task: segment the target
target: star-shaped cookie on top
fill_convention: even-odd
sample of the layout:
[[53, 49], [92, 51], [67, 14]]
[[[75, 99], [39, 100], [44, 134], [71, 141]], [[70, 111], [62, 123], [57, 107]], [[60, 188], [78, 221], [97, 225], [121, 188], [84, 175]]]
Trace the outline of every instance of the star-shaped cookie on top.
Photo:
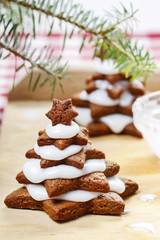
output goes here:
[[54, 99], [53, 102], [52, 108], [46, 115], [52, 122], [52, 126], [59, 124], [70, 125], [71, 125], [71, 121], [79, 114], [72, 108], [72, 103], [71, 99], [68, 99], [64, 101], [61, 101], [57, 99]]

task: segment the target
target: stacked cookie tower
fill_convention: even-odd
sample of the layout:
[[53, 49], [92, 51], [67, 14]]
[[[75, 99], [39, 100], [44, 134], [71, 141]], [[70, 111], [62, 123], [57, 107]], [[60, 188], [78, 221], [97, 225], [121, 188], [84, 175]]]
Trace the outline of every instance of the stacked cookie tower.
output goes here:
[[73, 219], [88, 213], [97, 214], [121, 214], [124, 210], [125, 205], [122, 198], [132, 195], [138, 189], [138, 185], [133, 181], [118, 177], [119, 165], [113, 162], [106, 160], [104, 153], [98, 150], [88, 141], [86, 129], [78, 126], [79, 125], [72, 120], [77, 116], [77, 112], [73, 111], [71, 100], [61, 101], [54, 99], [52, 109], [46, 115], [51, 120], [51, 124], [44, 130], [39, 132], [38, 140], [33, 149], [29, 150], [26, 154], [27, 160], [23, 167], [23, 171], [18, 174], [16, 178], [18, 182], [26, 185], [6, 196], [5, 203], [8, 207], [41, 210], [45, 211], [52, 219], [57, 221]]
[[88, 128], [90, 136], [104, 135], [112, 133], [119, 134], [121, 133], [131, 135], [138, 137], [142, 137], [141, 133], [136, 129], [133, 123], [132, 114], [132, 105], [136, 98], [145, 94], [144, 85], [137, 79], [131, 83], [129, 78], [125, 78], [124, 74], [117, 72], [116, 68], [112, 70], [105, 74], [99, 73], [95, 74], [90, 78], [86, 80], [86, 89], [79, 93], [73, 95], [72, 100], [73, 104], [76, 108], [76, 111], [80, 114], [76, 119], [77, 123]]

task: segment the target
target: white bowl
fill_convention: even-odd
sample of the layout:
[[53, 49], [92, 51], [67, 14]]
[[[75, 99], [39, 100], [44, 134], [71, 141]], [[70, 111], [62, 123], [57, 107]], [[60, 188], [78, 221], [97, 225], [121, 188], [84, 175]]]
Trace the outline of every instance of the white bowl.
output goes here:
[[144, 138], [147, 142], [156, 155], [160, 158], [160, 91], [156, 91], [145, 95], [145, 96], [137, 98], [137, 99], [134, 103], [132, 108], [133, 114], [133, 120], [134, 124], [136, 127], [142, 134]]

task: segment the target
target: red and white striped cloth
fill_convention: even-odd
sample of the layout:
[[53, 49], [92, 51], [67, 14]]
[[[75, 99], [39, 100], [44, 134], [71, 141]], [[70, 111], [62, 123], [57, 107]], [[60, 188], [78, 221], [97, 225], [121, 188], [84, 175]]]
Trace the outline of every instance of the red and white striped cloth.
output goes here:
[[[12, 54], [10, 57], [4, 60], [0, 59], [0, 124], [1, 126], [3, 113], [5, 108], [7, 104], [7, 100], [8, 92], [11, 88], [13, 82], [15, 65], [14, 57]], [[76, 33], [71, 39], [66, 41], [66, 46], [62, 54], [64, 61], [69, 60], [70, 66], [73, 61], [75, 65], [75, 63], [80, 64], [81, 61], [85, 62], [92, 61], [93, 51], [92, 46], [88, 44], [82, 50], [81, 54], [79, 54], [79, 49], [81, 42], [81, 37]], [[59, 56], [61, 52], [61, 48], [63, 43], [63, 34], [57, 33], [58, 34], [53, 34], [48, 38], [46, 34], [38, 34], [37, 36], [38, 42], [37, 40], [33, 42], [32, 48], [39, 48], [44, 45], [50, 45], [54, 50], [54, 54], [53, 54], [55, 58]], [[140, 44], [143, 44], [150, 52], [153, 57], [158, 61], [160, 61], [160, 34], [144, 34], [142, 35], [134, 35], [134, 39], [140, 41]], [[18, 81], [23, 78], [25, 73], [24, 70], [22, 70], [16, 74], [16, 80]], [[18, 66], [21, 62], [21, 60], [17, 59]]]

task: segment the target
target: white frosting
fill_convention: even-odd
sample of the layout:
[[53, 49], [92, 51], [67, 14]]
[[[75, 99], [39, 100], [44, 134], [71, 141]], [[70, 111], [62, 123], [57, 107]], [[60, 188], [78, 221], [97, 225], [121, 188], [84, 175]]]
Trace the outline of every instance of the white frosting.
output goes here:
[[78, 125], [78, 124], [73, 121], [72, 121], [70, 126], [68, 125], [60, 124], [56, 124], [58, 125], [52, 126], [51, 124], [46, 127], [46, 133], [50, 138], [59, 139], [65, 139], [74, 137], [78, 133], [80, 129]]
[[88, 100], [88, 92], [87, 94], [86, 90], [84, 90], [80, 92], [79, 97], [80, 99], [84, 100]]
[[132, 229], [148, 232], [155, 233], [155, 227], [152, 223], [146, 222], [137, 222], [139, 223], [131, 224], [128, 226], [132, 228], [134, 228]]
[[108, 182], [110, 187], [110, 191], [112, 191], [120, 194], [124, 192], [125, 190], [125, 185], [122, 180], [117, 177], [117, 175], [115, 175], [106, 179], [108, 179]]
[[88, 96], [89, 102], [91, 102], [98, 105], [105, 106], [113, 106], [118, 105], [119, 101], [119, 99], [117, 99], [115, 100], [109, 97], [107, 91], [103, 89], [98, 89], [98, 90], [91, 92]]
[[102, 89], [112, 89], [113, 87], [114, 86], [110, 84], [107, 80], [102, 80], [98, 79], [94, 81], [95, 84], [97, 88]]
[[124, 209], [124, 213], [123, 211], [122, 215], [126, 215], [126, 214], [130, 213], [130, 210], [126, 209]]
[[108, 125], [111, 130], [115, 133], [119, 133], [123, 131], [123, 130], [128, 124], [132, 123], [132, 117], [126, 115], [120, 114], [116, 113], [118, 114], [113, 114], [105, 116], [100, 118], [100, 121], [103, 122]]
[[119, 105], [123, 107], [125, 107], [129, 106], [132, 102], [134, 98], [134, 97], [130, 92], [126, 91], [124, 91], [121, 96], [119, 101]]
[[158, 196], [154, 194], [143, 194], [145, 195], [141, 195], [138, 199], [144, 201], [154, 201]]
[[49, 199], [49, 197], [45, 188], [44, 185], [40, 184], [27, 184], [26, 187], [31, 197], [37, 201], [41, 201]]
[[102, 193], [95, 192], [91, 192], [82, 190], [77, 190], [71, 191], [61, 195], [51, 198], [49, 198], [49, 197], [46, 190], [44, 186], [40, 184], [27, 184], [26, 187], [28, 191], [32, 198], [38, 201], [41, 201], [49, 199], [53, 199], [64, 200], [78, 202], [85, 202], [90, 200], [96, 198], [102, 194]]
[[[78, 202], [85, 202], [98, 197], [98, 196], [102, 195], [102, 193], [96, 192], [92, 192], [81, 190], [77, 190], [71, 191], [61, 195], [51, 198], [49, 198], [49, 197], [45, 188], [44, 185], [40, 184], [27, 184], [26, 186], [28, 191], [32, 198], [38, 201], [46, 200], [48, 199], [55, 199], [71, 201]], [[122, 193], [125, 189], [124, 183], [116, 176], [113, 177], [109, 178], [108, 177], [108, 181], [110, 186], [110, 191], [113, 191], [118, 193]], [[104, 195], [106, 194], [104, 193], [103, 193]], [[116, 186], [117, 184], [117, 188]]]
[[141, 88], [145, 87], [144, 86], [142, 82], [138, 79], [134, 79], [133, 84]]
[[78, 122], [76, 123], [80, 124], [82, 126], [86, 126], [91, 122], [92, 122], [91, 112], [90, 108], [83, 108], [75, 107], [75, 108], [79, 115], [74, 119]]
[[123, 87], [121, 88], [125, 88], [125, 86], [129, 85], [129, 82], [125, 80], [120, 80], [122, 81], [117, 82], [114, 84], [110, 84], [109, 81], [105, 80], [97, 79], [99, 80], [95, 80], [94, 82], [97, 88], [102, 89], [108, 89], [119, 88]]
[[[47, 179], [54, 179], [58, 178], [69, 179], [77, 178], [81, 176], [87, 175], [87, 174], [99, 171], [105, 171], [106, 167], [106, 165], [103, 159], [90, 159], [85, 162], [83, 169], [78, 169], [72, 166], [64, 165], [63, 164], [56, 166], [45, 168], [41, 168], [39, 159], [30, 159], [24, 164], [23, 168], [23, 172], [26, 178], [33, 183], [40, 183]], [[110, 191], [116, 192], [120, 194], [124, 192], [125, 190], [125, 185], [116, 175], [108, 178], [108, 182], [110, 187]]]
[[112, 59], [109, 59], [105, 60], [102, 62], [101, 60], [98, 64], [97, 62], [96, 68], [96, 72], [98, 72], [104, 74], [115, 74], [119, 73], [119, 70], [116, 68], [114, 67], [116, 66], [113, 61]]
[[130, 82], [126, 80], [122, 80], [120, 81], [115, 83], [113, 86], [117, 88], [118, 87], [124, 87], [128, 85], [129, 85]]
[[89, 94], [88, 93], [88, 98], [87, 100], [92, 103], [102, 106], [110, 106], [121, 105], [119, 106], [125, 107], [129, 106], [132, 102], [134, 98], [134, 97], [129, 91], [125, 91], [121, 94], [120, 98], [116, 99], [114, 99], [110, 98], [106, 90], [106, 86], [108, 85], [104, 83], [108, 81], [98, 80], [96, 81], [100, 81], [104, 82], [101, 88], [100, 88], [94, 91]]
[[40, 165], [40, 160], [38, 159], [30, 159], [24, 164], [23, 168], [23, 172], [26, 178], [33, 183], [39, 183], [47, 179], [54, 179], [59, 178], [68, 179], [77, 178], [81, 176], [86, 175], [90, 173], [99, 171], [103, 172], [106, 168], [106, 165], [103, 159], [90, 159], [85, 162], [83, 169], [78, 169], [72, 166], [66, 165], [61, 164], [61, 165], [45, 168], [41, 168]]
[[41, 146], [41, 147], [36, 143], [34, 147], [35, 152], [42, 158], [44, 159], [51, 160], [61, 160], [67, 158], [67, 157], [75, 154], [81, 151], [83, 147], [84, 146], [75, 145], [71, 145], [63, 150], [61, 150], [53, 145]]

